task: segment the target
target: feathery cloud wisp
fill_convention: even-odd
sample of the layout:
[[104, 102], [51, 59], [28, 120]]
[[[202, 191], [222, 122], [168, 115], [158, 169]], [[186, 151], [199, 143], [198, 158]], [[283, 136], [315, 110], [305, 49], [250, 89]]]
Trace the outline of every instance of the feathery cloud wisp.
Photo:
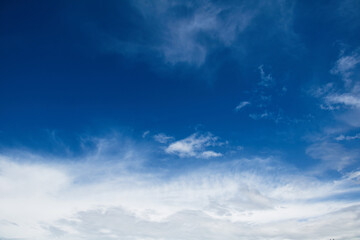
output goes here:
[[158, 133], [160, 134], [157, 134], [153, 136], [154, 140], [160, 143], [167, 143], [175, 138], [170, 136], [169, 136], [163, 133]]
[[244, 101], [240, 103], [235, 107], [235, 111], [239, 111], [240, 110], [248, 105], [250, 105], [250, 102], [246, 101]]

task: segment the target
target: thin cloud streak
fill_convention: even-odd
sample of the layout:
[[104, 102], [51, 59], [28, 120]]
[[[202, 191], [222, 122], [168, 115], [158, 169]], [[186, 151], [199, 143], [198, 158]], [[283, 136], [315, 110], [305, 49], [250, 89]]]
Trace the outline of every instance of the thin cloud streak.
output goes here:
[[244, 101], [240, 103], [236, 106], [235, 111], [239, 111], [240, 110], [248, 105], [252, 104], [251, 103], [247, 101]]

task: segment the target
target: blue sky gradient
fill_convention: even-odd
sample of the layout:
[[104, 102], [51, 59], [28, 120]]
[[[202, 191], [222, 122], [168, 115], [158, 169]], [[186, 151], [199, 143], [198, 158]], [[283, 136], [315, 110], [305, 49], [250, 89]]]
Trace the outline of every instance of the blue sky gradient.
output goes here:
[[0, 239], [330, 239], [358, 239], [360, 224], [360, 65], [360, 2], [355, 0], [335, 1], [292, 1], [280, 0], [258, 1], [182, 1], [172, 0], [157, 1], [0, 1]]

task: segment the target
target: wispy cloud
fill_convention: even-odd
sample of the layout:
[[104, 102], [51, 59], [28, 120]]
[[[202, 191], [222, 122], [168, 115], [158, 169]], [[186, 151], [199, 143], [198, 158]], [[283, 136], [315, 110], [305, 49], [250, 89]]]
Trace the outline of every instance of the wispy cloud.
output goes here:
[[347, 133], [353, 131], [360, 126], [360, 120], [358, 120], [360, 115], [360, 87], [355, 73], [359, 70], [359, 64], [360, 60], [357, 50], [347, 55], [343, 51], [329, 73], [340, 76], [340, 81], [336, 81], [330, 82], [321, 87], [315, 88], [309, 93], [320, 100], [320, 108], [324, 110], [331, 111], [335, 121], [331, 127], [327, 127], [331, 131], [327, 130], [319, 134], [320, 137], [313, 142], [305, 151], [312, 158], [322, 161], [319, 164], [319, 169], [326, 170], [331, 170], [342, 171], [348, 167], [352, 166], [356, 163], [360, 156], [360, 152], [346, 141], [353, 140], [359, 138], [358, 134], [352, 136]]
[[264, 70], [264, 66], [262, 65], [261, 65], [257, 68], [259, 69], [261, 81], [258, 83], [260, 86], [267, 87], [272, 86], [275, 82], [272, 76], [270, 75], [272, 74], [266, 74]]
[[[164, 55], [166, 61], [173, 64], [181, 62], [197, 65], [201, 65], [206, 59], [211, 47], [208, 43], [214, 41], [224, 46], [232, 44], [236, 39], [238, 34], [245, 30], [250, 23], [256, 11], [244, 7], [231, 4], [216, 4], [215, 2], [209, 1], [186, 3], [179, 1], [161, 1], [149, 4], [144, 1], [136, 1], [135, 5], [140, 11], [146, 19], [156, 20], [156, 22], [163, 31], [162, 42], [155, 48]], [[179, 12], [176, 11], [182, 8], [187, 9], [188, 14], [179, 16]]]
[[325, 97], [325, 100], [328, 106], [335, 107], [332, 105], [340, 104], [346, 106], [358, 108], [360, 108], [360, 95], [355, 94], [351, 93], [346, 93], [342, 94], [332, 94]]
[[343, 146], [337, 143], [333, 143], [324, 141], [324, 142], [315, 143], [311, 145], [306, 149], [306, 153], [313, 158], [321, 160], [321, 168], [325, 169], [331, 169], [335, 170], [340, 171], [354, 162], [360, 156], [358, 152], [353, 150], [347, 149]]
[[330, 73], [340, 75], [343, 81], [348, 85], [350, 85], [352, 81], [351, 78], [353, 75], [353, 70], [357, 67], [360, 62], [360, 57], [359, 50], [353, 52], [349, 55], [344, 55], [340, 57], [337, 61], [335, 65], [331, 70]]
[[346, 109], [350, 111], [346, 114], [354, 114], [350, 112], [358, 111], [360, 107], [360, 85], [357, 78], [355, 73], [359, 71], [359, 67], [360, 59], [359, 50], [356, 50], [348, 55], [342, 54], [336, 62], [334, 66], [331, 70], [331, 74], [339, 75], [344, 83], [343, 86], [339, 85], [336, 85], [332, 82], [328, 83], [325, 85], [309, 92], [312, 94], [312, 95], [322, 100], [320, 107], [321, 109], [333, 111], [338, 110], [342, 110]]
[[149, 135], [150, 131], [148, 130], [144, 132], [143, 131], [142, 138], [145, 138]]
[[240, 103], [235, 107], [235, 111], [239, 111], [240, 110], [248, 105], [250, 105], [250, 102], [246, 101], [244, 101]]
[[180, 157], [192, 157], [203, 158], [218, 157], [222, 155], [222, 154], [213, 151], [205, 150], [209, 147], [218, 145], [218, 138], [212, 135], [211, 133], [205, 134], [194, 133], [188, 137], [177, 141], [170, 144], [165, 150], [166, 153], [178, 155]]
[[160, 143], [167, 143], [175, 138], [171, 136], [169, 136], [163, 133], [158, 133], [160, 134], [157, 134], [153, 136], [154, 140]]
[[342, 134], [335, 138], [336, 140], [340, 141], [347, 140], [351, 140], [360, 139], [360, 133], [355, 134], [357, 135], [350, 136], [346, 136]]
[[[271, 31], [275, 31], [281, 33], [285, 39], [294, 38], [294, 33], [292, 29], [292, 18], [293, 4], [287, 4], [282, 1], [274, 0], [267, 2], [256, 2], [252, 3], [231, 1], [221, 2], [206, 0], [188, 2], [167, 0], [152, 2], [138, 0], [134, 1], [130, 1], [143, 25], [137, 29], [137, 34], [130, 40], [127, 38], [123, 39], [119, 39], [116, 33], [111, 32], [101, 33], [102, 36], [106, 36], [103, 44], [107, 51], [113, 51], [124, 54], [136, 56], [140, 52], [149, 52], [157, 57], [159, 56], [167, 63], [174, 65], [180, 63], [184, 63], [196, 66], [201, 66], [206, 62], [208, 57], [217, 50], [223, 48], [231, 48], [235, 50], [244, 48], [244, 42], [239, 41], [240, 37], [245, 33], [250, 26], [257, 25], [253, 23], [259, 20], [256, 18], [264, 14], [271, 17]], [[143, 41], [146, 37], [152, 40], [148, 42]], [[136, 21], [131, 23], [136, 26], [138, 24]], [[143, 26], [147, 26], [146, 30]]]

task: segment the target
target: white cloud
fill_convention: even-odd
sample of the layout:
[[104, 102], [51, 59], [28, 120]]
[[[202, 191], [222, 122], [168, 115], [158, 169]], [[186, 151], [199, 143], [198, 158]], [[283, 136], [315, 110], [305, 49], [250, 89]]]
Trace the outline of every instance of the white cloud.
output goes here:
[[355, 108], [359, 109], [360, 107], [360, 91], [358, 91], [357, 86], [356, 84], [352, 91], [351, 91], [339, 94], [340, 93], [329, 93], [323, 97], [324, 103], [320, 105], [321, 108], [327, 110], [337, 110], [346, 107], [351, 108]]
[[240, 110], [246, 106], [250, 104], [250, 102], [246, 101], [244, 101], [240, 103], [236, 106], [235, 111], [239, 111]]
[[154, 140], [160, 143], [167, 143], [172, 140], [174, 139], [174, 138], [163, 133], [158, 133], [160, 134], [157, 134], [153, 136]]
[[353, 136], [345, 136], [342, 134], [335, 138], [335, 139], [339, 141], [346, 140], [351, 140], [360, 139], [360, 133], [357, 134]]
[[150, 131], [148, 130], [144, 132], [143, 131], [142, 138], [145, 138], [149, 135]]
[[357, 78], [357, 74], [360, 70], [359, 66], [360, 60], [359, 50], [357, 50], [348, 55], [342, 55], [338, 60], [330, 72], [340, 76], [344, 82], [344, 87], [337, 86], [333, 83], [329, 83], [322, 87], [314, 91], [311, 91], [311, 94], [316, 97], [321, 98], [322, 102], [320, 105], [321, 109], [332, 111], [341, 110], [343, 111], [336, 113], [335, 117], [340, 120], [351, 126], [358, 126], [359, 124], [358, 118], [360, 106], [360, 85]]
[[346, 93], [344, 94], [339, 94], [341, 95], [333, 94], [329, 95], [325, 97], [325, 101], [327, 102], [329, 106], [332, 106], [332, 104], [341, 104], [352, 107], [359, 108], [360, 108], [360, 98], [357, 94], [355, 95], [351, 93]]
[[257, 84], [264, 87], [268, 87], [273, 85], [275, 82], [275, 81], [271, 75], [272, 74], [266, 74], [263, 68], [263, 65], [260, 65], [258, 68], [260, 73], [261, 81]]
[[[203, 35], [214, 39], [224, 45], [230, 45], [236, 39], [237, 35], [246, 29], [253, 17], [253, 13], [251, 11], [240, 8], [216, 5], [209, 1], [204, 1], [200, 7], [195, 8], [194, 13], [189, 18], [174, 19], [171, 21], [167, 21], [165, 28], [167, 29], [166, 40], [161, 48], [166, 60], [170, 63], [174, 64], [180, 62], [184, 62], [197, 65], [201, 65], [205, 61], [208, 54], [209, 48], [206, 43], [200, 40]], [[232, 14], [224, 14], [224, 12], [229, 12]], [[165, 10], [170, 10], [172, 6]]]
[[[182, 63], [188, 63], [198, 66], [202, 65], [205, 61], [211, 48], [209, 41], [215, 42], [223, 46], [229, 46], [236, 40], [237, 36], [247, 28], [253, 18], [257, 13], [257, 9], [252, 9], [243, 4], [218, 4], [212, 1], [207, 0], [203, 1], [185, 2], [181, 1], [157, 1], [153, 3], [139, 0], [140, 1], [131, 1], [135, 8], [138, 9], [143, 18], [157, 26], [157, 37], [160, 41], [149, 47], [164, 56], [165, 61], [171, 64]], [[123, 51], [127, 51], [126, 44], [130, 49], [134, 48], [133, 43], [121, 43], [116, 45]], [[182, 15], [175, 9], [187, 9], [187, 15]], [[140, 42], [138, 48], [145, 48]]]
[[[238, 41], [243, 33], [257, 20], [257, 16], [263, 13], [269, 13], [275, 17], [270, 20], [273, 22], [271, 29], [272, 32], [276, 31], [283, 36], [282, 40], [288, 44], [289, 40], [294, 41], [295, 35], [292, 29], [293, 11], [294, 5], [277, 0], [266, 2], [246, 3], [248, 2], [219, 2], [207, 0], [194, 1], [165, 0], [152, 2], [140, 0], [135, 0], [130, 2], [139, 13], [146, 25], [153, 26], [149, 37], [152, 41], [148, 44], [143, 41], [143, 37], [139, 39], [133, 39], [132, 41], [122, 40], [110, 33], [109, 39], [105, 45], [108, 50], [128, 54], [135, 54], [140, 52], [149, 51], [157, 53], [164, 58], [165, 62], [172, 64], [185, 63], [197, 66], [201, 66], [215, 49], [225, 47], [229, 48], [235, 46], [234, 50], [244, 55], [244, 52], [240, 49], [245, 49], [244, 42], [240, 43]], [[139, 32], [146, 36], [148, 35], [150, 31], [146, 31], [142, 32], [140, 27]]]
[[306, 153], [314, 159], [318, 159], [322, 161], [321, 168], [326, 169], [332, 169], [340, 171], [351, 164], [359, 157], [359, 153], [355, 151], [345, 148], [341, 145], [337, 143], [323, 142], [319, 142], [321, 143], [316, 143], [311, 145], [306, 149]]
[[223, 155], [220, 153], [215, 152], [210, 150], [211, 151], [206, 151], [202, 152], [200, 156], [203, 158], [206, 158], [219, 157]]
[[325, 86], [315, 88], [310, 90], [309, 93], [315, 97], [322, 97], [330, 92], [334, 90], [334, 83], [328, 83], [324, 85]]
[[343, 80], [344, 80], [346, 84], [350, 84], [352, 81], [351, 76], [352, 78], [353, 72], [353, 71], [357, 66], [360, 62], [360, 56], [357, 50], [351, 54], [346, 56], [341, 56], [337, 61], [335, 65], [331, 70], [330, 72], [333, 74], [340, 75]]
[[[221, 164], [210, 165], [172, 177], [164, 178], [158, 174], [127, 169], [116, 175], [109, 175], [108, 171], [112, 172], [117, 167], [111, 164], [104, 167], [108, 169], [91, 181], [92, 174], [105, 166], [100, 162], [90, 163], [79, 159], [77, 163], [69, 163], [67, 159], [56, 164], [52, 163], [40, 156], [36, 156], [41, 162], [4, 155], [0, 158], [0, 210], [1, 214], [0, 227], [0, 237], [7, 239], [60, 239], [73, 240], [88, 239], [92, 240], [125, 239], [239, 239], [239, 235], [248, 239], [330, 239], [355, 239], [359, 237], [360, 219], [356, 216], [360, 215], [360, 202], [356, 199], [341, 200], [336, 196], [358, 193], [360, 188], [354, 180], [358, 179], [359, 173], [353, 172], [336, 181], [322, 181], [288, 169], [278, 168], [271, 159], [249, 159]], [[254, 166], [243, 165], [248, 163]]]
[[181, 157], [194, 157], [201, 158], [218, 157], [222, 155], [213, 151], [206, 150], [207, 147], [219, 145], [218, 141], [217, 143], [218, 138], [214, 136], [210, 133], [203, 135], [198, 133], [194, 133], [188, 137], [177, 141], [170, 144], [164, 151], [168, 153], [177, 155]]

